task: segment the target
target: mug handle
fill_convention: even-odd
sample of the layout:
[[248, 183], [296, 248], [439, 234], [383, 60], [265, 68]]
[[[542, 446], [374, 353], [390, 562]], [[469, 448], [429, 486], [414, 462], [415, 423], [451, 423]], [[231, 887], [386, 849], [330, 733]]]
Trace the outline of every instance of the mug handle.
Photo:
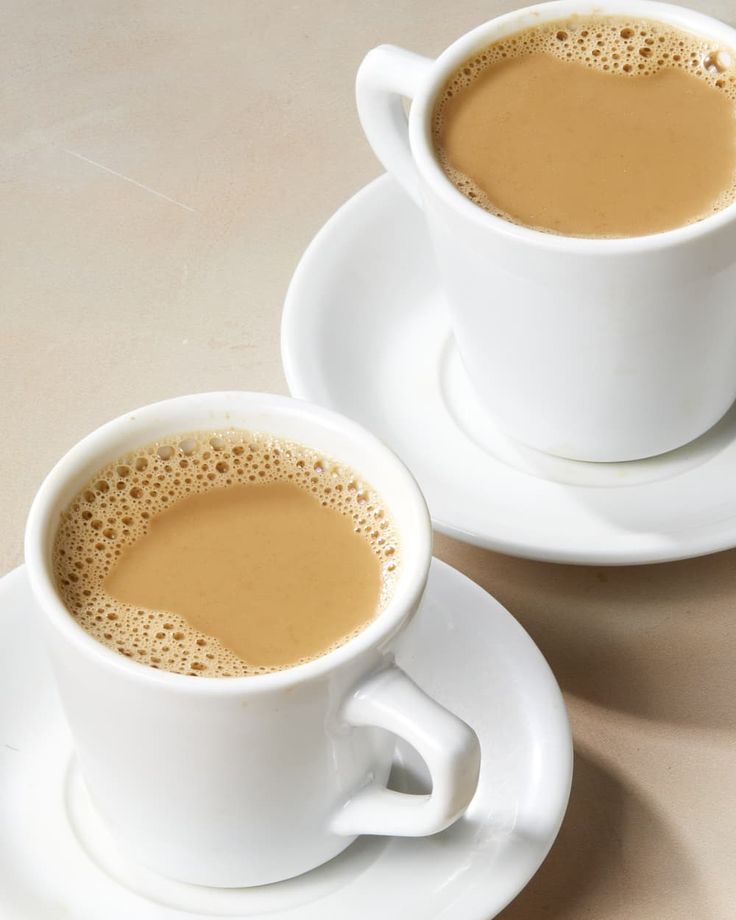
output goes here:
[[392, 665], [364, 681], [344, 703], [343, 716], [350, 725], [380, 727], [407, 741], [420, 755], [428, 767], [432, 782], [431, 795], [399, 793], [376, 783], [368, 784], [348, 800], [332, 821], [332, 830], [339, 835], [351, 836], [364, 835], [425, 836], [441, 831], [451, 824], [466, 810], [477, 788], [480, 763], [480, 748], [477, 736], [469, 726], [426, 694], [398, 666]]
[[374, 152], [387, 170], [395, 177], [416, 203], [421, 206], [420, 179], [409, 145], [408, 124], [401, 97], [412, 99], [434, 63], [431, 59], [392, 45], [377, 46], [365, 56], [358, 70], [356, 81], [356, 98], [359, 117], [365, 134]]

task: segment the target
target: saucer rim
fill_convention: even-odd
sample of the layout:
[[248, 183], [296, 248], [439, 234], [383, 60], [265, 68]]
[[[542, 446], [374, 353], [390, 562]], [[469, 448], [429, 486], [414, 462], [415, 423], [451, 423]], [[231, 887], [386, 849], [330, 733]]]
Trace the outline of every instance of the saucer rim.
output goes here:
[[[602, 540], [595, 545], [583, 544], [556, 545], [549, 542], [540, 543], [525, 539], [516, 539], [467, 528], [437, 516], [430, 504], [430, 512], [433, 528], [444, 535], [481, 548], [534, 561], [576, 565], [617, 566], [655, 564], [690, 559], [730, 549], [736, 546], [736, 516], [709, 525], [704, 533], [697, 533], [694, 528], [678, 533], [646, 534], [646, 545], [642, 546], [635, 533], [633, 545], [626, 546], [624, 536], [617, 545]], [[391, 174], [384, 172], [366, 184], [338, 207], [311, 239], [298, 262], [288, 286], [283, 304], [280, 331], [280, 346], [282, 365], [289, 392], [294, 397], [323, 405], [337, 412], [344, 412], [329, 392], [324, 400], [318, 386], [313, 386], [307, 371], [308, 362], [299, 360], [299, 323], [304, 320], [300, 305], [304, 300], [302, 291], [316, 273], [325, 274], [320, 266], [327, 241], [344, 222], [360, 211], [365, 201], [388, 188], [405, 195]], [[393, 452], [397, 449], [385, 440], [381, 434], [371, 429], [373, 434]], [[563, 483], [549, 483], [568, 492], [572, 487]], [[406, 207], [419, 208], [407, 196]], [[410, 464], [402, 458], [411, 471]]]

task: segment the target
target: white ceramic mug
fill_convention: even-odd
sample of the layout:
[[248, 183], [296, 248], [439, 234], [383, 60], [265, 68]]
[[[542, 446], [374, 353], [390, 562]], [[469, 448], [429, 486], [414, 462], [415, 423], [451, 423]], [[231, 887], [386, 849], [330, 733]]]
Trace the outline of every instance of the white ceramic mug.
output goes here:
[[[422, 597], [431, 557], [431, 529], [425, 502], [409, 471], [380, 441], [356, 424], [328, 410], [289, 398], [253, 393], [231, 392], [187, 396], [151, 405], [111, 421], [74, 446], [50, 472], [34, 500], [27, 524], [25, 548], [28, 577], [41, 610], [59, 692], [70, 724], [79, 764], [93, 802], [117, 838], [137, 860], [171, 878], [209, 886], [250, 886], [288, 878], [318, 866], [345, 849], [358, 834], [427, 835], [444, 829], [466, 809], [476, 789], [480, 756], [477, 738], [469, 727], [425, 694], [390, 660], [391, 643], [415, 613]], [[401, 545], [400, 575], [393, 595], [375, 620], [346, 644], [313, 661], [280, 672], [241, 678], [198, 678], [156, 670], [115, 653], [88, 635], [65, 609], [55, 586], [49, 555], [61, 512], [98, 469], [129, 451], [175, 433], [233, 427], [268, 433], [307, 445], [354, 468], [380, 493], [396, 523]], [[386, 789], [396, 735], [408, 741], [425, 760], [432, 778], [431, 795], [407, 795]]]
[[[465, 369], [489, 413], [508, 434], [541, 451], [579, 460], [618, 461], [656, 455], [690, 442], [718, 421], [736, 397], [736, 205], [696, 223], [655, 235], [617, 239], [572, 238], [532, 230], [495, 217], [469, 201], [448, 180], [434, 155], [431, 126], [434, 104], [447, 79], [469, 57], [495, 40], [545, 21], [561, 19], [573, 14], [622, 15], [655, 20], [710, 38], [715, 48], [736, 49], [736, 31], [718, 21], [683, 7], [641, 0], [559, 0], [507, 13], [465, 34], [434, 61], [386, 44], [369, 52], [356, 77], [358, 110], [365, 133], [377, 156], [425, 212], [450, 313], [450, 321]], [[401, 97], [411, 99], [408, 126]]]

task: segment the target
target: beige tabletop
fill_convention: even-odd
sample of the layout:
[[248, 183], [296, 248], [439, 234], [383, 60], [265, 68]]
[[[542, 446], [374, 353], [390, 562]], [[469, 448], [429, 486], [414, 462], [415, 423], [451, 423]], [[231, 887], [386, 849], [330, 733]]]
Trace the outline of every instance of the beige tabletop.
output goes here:
[[[34, 490], [54, 460], [86, 432], [127, 409], [175, 394], [225, 387], [287, 392], [279, 357], [279, 314], [291, 272], [313, 233], [344, 200], [381, 171], [358, 127], [353, 100], [353, 75], [364, 51], [385, 40], [433, 55], [469, 27], [520, 4], [510, 0], [405, 0], [274, 2], [267, 0], [124, 2], [8, 0], [3, 15], [0, 182], [3, 228], [0, 250], [0, 420], [4, 449], [0, 456], [0, 573], [20, 564], [23, 521]], [[525, 626], [548, 659], [565, 693], [576, 741], [576, 769], [569, 812], [553, 852], [529, 887], [502, 915], [507, 920], [701, 920], [736, 916], [736, 614], [736, 551], [676, 564], [613, 569], [557, 566], [513, 559], [437, 537], [436, 553], [490, 590]], [[722, 18], [736, 18], [735, 0], [693, 0], [693, 5]]]

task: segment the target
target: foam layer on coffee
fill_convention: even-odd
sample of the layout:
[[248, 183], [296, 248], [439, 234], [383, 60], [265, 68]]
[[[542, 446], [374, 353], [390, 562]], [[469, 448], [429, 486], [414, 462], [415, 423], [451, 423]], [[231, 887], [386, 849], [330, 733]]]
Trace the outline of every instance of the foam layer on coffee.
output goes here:
[[185, 434], [161, 441], [125, 455], [98, 472], [62, 515], [53, 550], [54, 573], [63, 602], [82, 627], [101, 643], [127, 657], [155, 668], [196, 676], [230, 677], [263, 673], [280, 668], [251, 666], [214, 638], [194, 629], [184, 618], [170, 612], [138, 608], [111, 597], [104, 589], [105, 580], [125, 548], [147, 533], [151, 521], [182, 498], [229, 486], [290, 482], [310, 493], [323, 505], [352, 518], [354, 531], [363, 537], [379, 561], [381, 576], [379, 609], [385, 605], [393, 590], [398, 573], [400, 550], [394, 524], [374, 491], [351, 470], [301, 445], [239, 430]]
[[[435, 149], [445, 172], [457, 188], [472, 201], [494, 214], [516, 223], [524, 223], [493, 202], [479, 185], [449, 162], [441, 141], [446, 114], [465, 90], [492, 67], [531, 55], [548, 55], [560, 61], [579, 65], [627, 80], [651, 77], [665, 70], [678, 70], [697, 78], [736, 105], [736, 55], [732, 49], [721, 47], [704, 37], [678, 30], [659, 22], [631, 18], [574, 16], [568, 19], [539, 25], [511, 35], [488, 46], [466, 61], [448, 81], [435, 107], [433, 121]], [[731, 178], [707, 212], [693, 216], [694, 221], [734, 203], [736, 199], [736, 168]], [[711, 139], [704, 136], [702, 142], [706, 150]], [[580, 119], [585, 120], [586, 112], [581, 110]]]

